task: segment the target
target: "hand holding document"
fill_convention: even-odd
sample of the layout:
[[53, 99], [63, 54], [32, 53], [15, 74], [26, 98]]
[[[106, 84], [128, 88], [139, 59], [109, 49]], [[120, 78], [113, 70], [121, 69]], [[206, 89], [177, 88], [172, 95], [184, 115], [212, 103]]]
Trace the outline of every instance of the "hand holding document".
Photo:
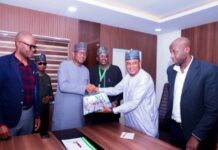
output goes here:
[[83, 114], [86, 115], [90, 113], [96, 112], [100, 112], [105, 109], [103, 108], [109, 108], [106, 110], [110, 110], [108, 109], [112, 108], [112, 105], [108, 97], [105, 93], [95, 93], [93, 94], [85, 95], [83, 98]]
[[122, 132], [120, 138], [128, 139], [133, 140], [135, 135], [135, 133], [126, 132]]
[[96, 86], [92, 84], [87, 84], [85, 88], [88, 93], [92, 93], [97, 92], [98, 88]]
[[112, 111], [112, 109], [108, 107], [104, 106], [103, 105], [103, 109], [99, 112], [106, 113], [111, 113]]

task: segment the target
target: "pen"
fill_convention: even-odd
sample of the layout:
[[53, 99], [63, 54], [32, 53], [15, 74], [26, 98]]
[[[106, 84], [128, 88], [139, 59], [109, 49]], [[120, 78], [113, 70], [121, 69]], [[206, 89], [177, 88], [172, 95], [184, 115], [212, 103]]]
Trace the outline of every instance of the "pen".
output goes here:
[[123, 137], [122, 135], [123, 139], [127, 133], [128, 132], [124, 132]]
[[73, 142], [76, 143], [78, 146], [79, 147], [81, 148], [82, 147], [79, 143], [78, 141]]

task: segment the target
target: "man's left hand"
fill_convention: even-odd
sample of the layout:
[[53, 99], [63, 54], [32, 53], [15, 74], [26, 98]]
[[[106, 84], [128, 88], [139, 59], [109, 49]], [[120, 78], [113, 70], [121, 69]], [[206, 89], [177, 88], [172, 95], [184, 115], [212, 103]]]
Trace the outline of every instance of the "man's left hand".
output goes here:
[[35, 118], [35, 122], [34, 120], [35, 124], [34, 127], [34, 131], [37, 131], [39, 128], [41, 124], [41, 122], [40, 117]]
[[199, 141], [196, 137], [192, 136], [191, 136], [186, 145], [186, 150], [197, 150], [199, 143]]

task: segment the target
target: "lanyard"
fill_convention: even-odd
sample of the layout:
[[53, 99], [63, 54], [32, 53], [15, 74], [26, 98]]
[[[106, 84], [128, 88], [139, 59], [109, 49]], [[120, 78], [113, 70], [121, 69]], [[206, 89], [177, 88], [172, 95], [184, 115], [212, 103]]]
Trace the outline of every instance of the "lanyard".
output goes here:
[[104, 71], [103, 72], [102, 74], [101, 72], [100, 65], [98, 66], [99, 74], [99, 85], [103, 79], [105, 75], [107, 70], [108, 70], [108, 64], [106, 67]]

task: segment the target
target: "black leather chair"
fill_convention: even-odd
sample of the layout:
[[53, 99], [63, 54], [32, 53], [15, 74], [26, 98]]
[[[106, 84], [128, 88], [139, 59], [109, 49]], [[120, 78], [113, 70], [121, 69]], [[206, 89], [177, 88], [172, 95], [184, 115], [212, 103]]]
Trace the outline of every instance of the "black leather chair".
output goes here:
[[170, 133], [168, 128], [168, 124], [167, 126], [165, 122], [165, 118], [167, 111], [168, 100], [169, 94], [169, 83], [165, 83], [164, 85], [162, 94], [159, 107], [159, 139], [160, 139], [166, 142], [170, 142]]
[[217, 132], [216, 130], [217, 135], [217, 139], [216, 150], [218, 150], [218, 120], [216, 126]]

